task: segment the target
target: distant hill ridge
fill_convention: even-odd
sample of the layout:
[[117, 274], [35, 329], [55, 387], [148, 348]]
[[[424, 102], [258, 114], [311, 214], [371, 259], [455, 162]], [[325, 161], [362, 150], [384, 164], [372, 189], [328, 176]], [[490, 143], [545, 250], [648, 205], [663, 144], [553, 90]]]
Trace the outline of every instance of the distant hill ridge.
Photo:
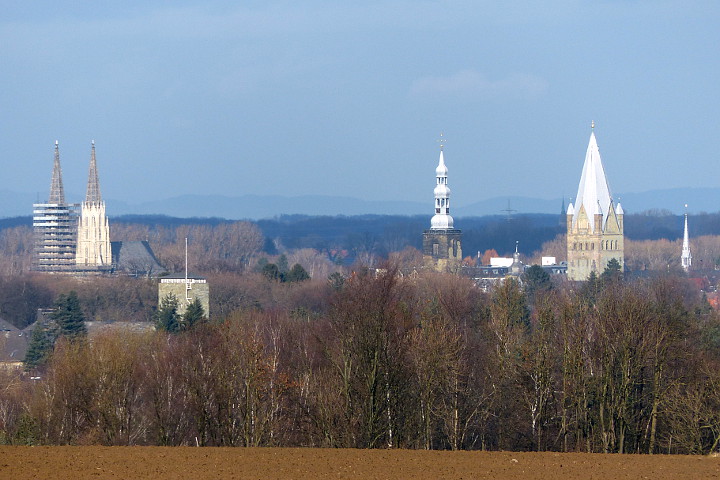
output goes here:
[[[311, 195], [293, 197], [274, 195], [248, 195], [232, 196], [210, 195], [192, 195], [188, 194], [161, 200], [132, 204], [120, 200], [106, 199], [107, 210], [110, 215], [136, 214], [140, 215], [157, 214], [183, 218], [198, 217], [214, 217], [232, 219], [264, 219], [286, 214], [323, 215], [357, 215], [370, 214], [393, 215], [431, 215], [431, 198], [426, 202], [398, 201], [369, 201], [350, 197]], [[712, 212], [720, 211], [720, 188], [677, 188], [635, 193], [617, 194], [614, 199], [621, 202], [627, 213], [637, 213], [649, 210], [667, 210], [675, 214], [684, 212], [684, 204], [689, 204], [689, 213]], [[518, 214], [527, 213], [559, 214], [563, 203], [562, 198], [546, 199], [518, 196], [507, 196], [481, 200], [467, 205], [455, 205], [451, 212], [456, 217], [499, 215], [508, 210]], [[39, 201], [36, 195], [18, 193], [0, 189], [0, 218], [31, 215], [32, 203]], [[572, 201], [565, 198], [565, 205]]]

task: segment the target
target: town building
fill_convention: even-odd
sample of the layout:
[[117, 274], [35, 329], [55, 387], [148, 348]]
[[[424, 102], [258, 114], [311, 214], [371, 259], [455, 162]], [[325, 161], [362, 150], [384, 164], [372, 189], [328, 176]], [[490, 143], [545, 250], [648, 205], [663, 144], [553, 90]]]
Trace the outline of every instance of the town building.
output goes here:
[[186, 275], [169, 275], [161, 278], [158, 288], [158, 298], [159, 304], [162, 304], [163, 300], [170, 295], [175, 297], [178, 302], [177, 314], [181, 315], [186, 311], [187, 307], [198, 298], [207, 319], [210, 316], [209, 285], [206, 278], [198, 276], [185, 274]]
[[111, 245], [113, 272], [135, 277], [155, 277], [167, 272], [155, 256], [148, 241], [112, 241]]
[[593, 122], [591, 134], [575, 202], [569, 204], [566, 217], [567, 229], [567, 275], [569, 280], [586, 281], [592, 272], [599, 274], [603, 272], [612, 259], [618, 260], [621, 269], [624, 269], [624, 230], [623, 221], [624, 213], [620, 203], [615, 204], [611, 194], [595, 136]]
[[5, 369], [17, 369], [22, 368], [24, 359], [28, 349], [30, 337], [35, 324], [30, 325], [24, 329], [19, 329], [0, 317], [0, 368]]
[[458, 272], [461, 266], [462, 256], [461, 244], [462, 236], [461, 230], [454, 228], [454, 221], [450, 213], [450, 190], [448, 186], [448, 170], [444, 161], [443, 143], [441, 139], [439, 162], [436, 171], [436, 185], [434, 191], [434, 209], [435, 213], [431, 220], [431, 228], [423, 232], [423, 261], [426, 268], [433, 269], [440, 272]]

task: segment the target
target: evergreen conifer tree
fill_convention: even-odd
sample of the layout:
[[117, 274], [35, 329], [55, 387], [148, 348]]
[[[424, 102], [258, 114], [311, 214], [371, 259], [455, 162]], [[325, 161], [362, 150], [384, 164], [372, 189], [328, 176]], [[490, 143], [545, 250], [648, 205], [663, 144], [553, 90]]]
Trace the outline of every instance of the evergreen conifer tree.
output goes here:
[[88, 334], [85, 324], [85, 318], [81, 308], [80, 302], [76, 292], [72, 291], [67, 295], [61, 294], [56, 301], [54, 306], [55, 310], [51, 315], [50, 318], [55, 321], [57, 327], [58, 335], [67, 337], [69, 339], [74, 339], [84, 337]]
[[281, 276], [280, 272], [277, 265], [273, 263], [269, 263], [264, 265], [262, 269], [262, 274], [269, 280], [279, 280]]
[[183, 315], [182, 319], [182, 323], [183, 329], [187, 330], [191, 329], [196, 325], [200, 323], [206, 319], [205, 313], [200, 301], [197, 297], [193, 302], [189, 304], [186, 310]]
[[616, 258], [611, 258], [608, 262], [604, 272], [600, 275], [600, 279], [603, 283], [607, 283], [611, 281], [618, 281], [623, 279], [622, 267], [620, 263]]
[[24, 359], [24, 366], [25, 370], [30, 370], [36, 368], [45, 364], [53, 348], [53, 341], [52, 336], [45, 325], [38, 322], [32, 332], [29, 344], [28, 350]]
[[289, 266], [287, 257], [284, 253], [279, 258], [277, 262], [277, 266], [280, 273], [282, 275], [286, 274], [289, 270]]
[[524, 272], [522, 276], [525, 292], [528, 298], [529, 304], [535, 304], [536, 293], [549, 291], [553, 289], [553, 284], [550, 276], [540, 265], [533, 265]]
[[176, 296], [172, 294], [168, 294], [163, 298], [155, 315], [155, 322], [157, 330], [163, 330], [172, 333], [176, 333], [180, 331], [180, 319], [177, 311], [178, 307], [178, 300]]
[[310, 279], [310, 277], [306, 270], [299, 264], [295, 263], [291, 269], [285, 276], [284, 281], [291, 282], [299, 282], [304, 281]]

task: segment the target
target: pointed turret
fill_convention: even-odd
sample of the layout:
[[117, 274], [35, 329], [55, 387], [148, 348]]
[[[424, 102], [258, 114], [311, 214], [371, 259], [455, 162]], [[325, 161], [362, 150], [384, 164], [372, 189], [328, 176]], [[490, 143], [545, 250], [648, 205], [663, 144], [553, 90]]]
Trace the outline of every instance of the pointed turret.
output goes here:
[[[690, 268], [692, 264], [692, 257], [689, 245], [688, 222], [688, 215], [686, 210], [684, 221], [684, 230], [682, 250], [681, 259], [681, 264], [683, 269], [687, 272]], [[687, 210], [687, 205], [685, 205], [685, 206]]]
[[58, 141], [56, 139], [55, 143], [54, 160], [54, 164], [51, 182], [50, 195], [48, 201], [49, 204], [65, 204], [64, 189], [62, 179], [62, 173], [60, 164], [59, 145]]
[[441, 145], [440, 155], [438, 165], [436, 169], [436, 186], [434, 190], [435, 214], [431, 220], [431, 229], [452, 229], [454, 221], [450, 213], [449, 198], [450, 200], [450, 190], [447, 183], [448, 170], [444, 162], [443, 146]]
[[102, 201], [99, 184], [96, 160], [95, 143], [93, 139], [91, 150], [91, 155], [86, 196], [85, 202], [96, 204]]
[[[602, 215], [602, 227], [603, 229], [612, 208], [612, 199], [596, 139], [593, 131], [591, 135], [587, 151], [574, 207], [573, 226], [577, 221], [582, 207], [584, 207], [587, 216], [591, 220], [594, 215]], [[590, 227], [593, 232], [596, 226], [594, 221], [590, 220]]]

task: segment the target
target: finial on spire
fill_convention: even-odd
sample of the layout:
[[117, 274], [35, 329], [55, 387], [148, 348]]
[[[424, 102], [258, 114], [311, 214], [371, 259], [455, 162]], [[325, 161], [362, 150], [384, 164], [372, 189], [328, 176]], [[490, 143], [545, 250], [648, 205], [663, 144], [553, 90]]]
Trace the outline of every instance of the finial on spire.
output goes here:
[[594, 120], [592, 120], [591, 123], [591, 129], [594, 129], [595, 125]]
[[444, 135], [442, 131], [440, 134], [440, 137], [438, 141], [440, 145], [440, 149], [442, 152], [446, 140], [444, 137]]
[[95, 144], [94, 138], [92, 141], [91, 139], [92, 146], [96, 145]]
[[55, 140], [55, 146], [57, 147], [59, 143], [58, 140]]
[[518, 253], [518, 249], [519, 241], [516, 240], [516, 246], [515, 251], [516, 255]]

